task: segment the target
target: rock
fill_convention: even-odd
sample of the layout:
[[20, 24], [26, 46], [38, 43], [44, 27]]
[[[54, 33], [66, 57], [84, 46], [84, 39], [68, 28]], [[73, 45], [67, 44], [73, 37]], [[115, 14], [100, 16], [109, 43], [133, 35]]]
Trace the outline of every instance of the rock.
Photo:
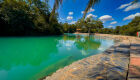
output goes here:
[[[129, 36], [114, 35], [104, 34], [95, 34], [95, 37], [100, 38], [105, 38], [113, 39], [117, 40], [116, 44], [102, 53], [103, 54], [98, 54], [78, 61], [71, 64], [72, 65], [67, 66], [64, 68], [60, 70], [56, 71], [56, 73], [55, 73], [50, 76], [46, 77], [46, 79], [44, 80], [127, 80], [125, 79], [132, 80], [140, 80], [140, 39], [138, 38], [133, 37]], [[118, 42], [118, 41], [122, 41], [120, 42]], [[130, 63], [130, 67], [129, 65]]]

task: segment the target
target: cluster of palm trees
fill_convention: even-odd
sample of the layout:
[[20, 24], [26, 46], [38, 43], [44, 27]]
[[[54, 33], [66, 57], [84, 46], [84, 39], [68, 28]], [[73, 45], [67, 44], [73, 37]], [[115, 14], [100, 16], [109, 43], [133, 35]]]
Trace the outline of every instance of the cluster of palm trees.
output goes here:
[[[83, 17], [84, 19], [88, 11], [92, 6], [93, 8], [95, 4], [101, 1], [99, 0], [89, 0], [89, 1], [83, 15]], [[55, 0], [55, 1], [51, 14], [51, 18], [55, 13], [55, 12], [59, 7], [59, 5], [61, 5], [63, 1], [64, 0]], [[132, 3], [132, 4], [137, 2], [140, 1], [140, 0], [133, 0]]]

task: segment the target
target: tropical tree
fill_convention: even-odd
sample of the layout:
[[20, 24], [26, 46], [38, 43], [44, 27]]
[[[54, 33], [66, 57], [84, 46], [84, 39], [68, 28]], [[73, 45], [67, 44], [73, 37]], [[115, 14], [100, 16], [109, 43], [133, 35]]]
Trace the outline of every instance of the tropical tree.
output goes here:
[[56, 12], [50, 22], [49, 20], [50, 16], [50, 8], [47, 1], [49, 0], [44, 1], [46, 0], [0, 0], [0, 25], [3, 25], [1, 26], [0, 27], [0, 36], [5, 36], [5, 35], [9, 36], [11, 35], [15, 36], [28, 35], [45, 35], [62, 34], [63, 32], [62, 25], [60, 24], [59, 23], [57, 19], [58, 18], [58, 14]]
[[115, 29], [107, 28], [101, 29], [100, 33], [111, 34], [118, 34], [121, 35], [119, 34], [124, 35], [136, 36], [136, 33], [140, 31], [140, 16], [138, 17], [137, 15], [131, 22], [126, 25], [120, 26], [116, 26], [116, 28]]
[[[95, 7], [93, 6], [101, 0], [89, 0], [88, 4], [84, 12], [84, 13], [83, 17], [84, 19], [87, 13], [91, 7]], [[52, 10], [50, 20], [52, 18], [55, 13], [55, 12], [59, 7], [60, 4], [62, 4], [63, 0], [55, 0], [54, 5]]]
[[95, 32], [95, 29], [102, 29], [103, 27], [103, 23], [99, 20], [94, 20], [93, 17], [89, 17], [85, 19], [83, 19], [83, 18], [78, 20], [76, 23], [76, 27], [79, 29], [82, 29], [82, 32], [86, 33], [89, 32], [87, 33]]
[[63, 0], [55, 0], [53, 8], [51, 14], [50, 19], [51, 21], [53, 17], [55, 13], [55, 12], [59, 7], [60, 4], [62, 4]]
[[[91, 7], [92, 7], [96, 6], [94, 5], [100, 2], [100, 0], [89, 0], [89, 1], [86, 8], [85, 9], [83, 16], [83, 18], [85, 18], [87, 13]], [[62, 5], [63, 0], [55, 0], [55, 2], [52, 10], [50, 20], [52, 18], [55, 13], [55, 12], [59, 7], [61, 3]], [[136, 0], [132, 1], [132, 3], [133, 4], [140, 1], [140, 0]]]

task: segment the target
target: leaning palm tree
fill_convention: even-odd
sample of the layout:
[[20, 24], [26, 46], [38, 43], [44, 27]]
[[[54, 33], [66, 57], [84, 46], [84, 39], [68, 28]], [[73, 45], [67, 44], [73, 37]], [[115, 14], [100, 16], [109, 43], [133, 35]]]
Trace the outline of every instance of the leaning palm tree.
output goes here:
[[135, 3], [140, 1], [140, 0], [136, 0], [132, 1], [132, 3]]
[[84, 12], [84, 13], [83, 17], [84, 19], [87, 13], [91, 7], [95, 7], [93, 6], [101, 0], [89, 0], [88, 4]]
[[[85, 18], [86, 15], [88, 11], [91, 7], [95, 7], [93, 6], [101, 0], [89, 0], [88, 4], [84, 12], [83, 18]], [[53, 8], [51, 14], [50, 19], [52, 19], [53, 15], [54, 17], [55, 12], [58, 8], [61, 3], [62, 5], [63, 0], [55, 0]]]
[[[88, 4], [84, 12], [84, 13], [83, 17], [84, 19], [88, 11], [91, 7], [95, 7], [93, 6], [101, 0], [89, 0]], [[62, 4], [63, 0], [55, 0], [55, 2], [52, 10], [50, 19], [54, 16], [55, 12], [59, 7], [60, 4]], [[131, 2], [133, 3], [132, 4], [136, 3], [136, 2], [140, 1], [140, 0], [135, 0]]]
[[51, 13], [50, 20], [52, 19], [54, 15], [56, 10], [58, 9], [60, 4], [62, 4], [63, 0], [55, 0], [53, 8]]

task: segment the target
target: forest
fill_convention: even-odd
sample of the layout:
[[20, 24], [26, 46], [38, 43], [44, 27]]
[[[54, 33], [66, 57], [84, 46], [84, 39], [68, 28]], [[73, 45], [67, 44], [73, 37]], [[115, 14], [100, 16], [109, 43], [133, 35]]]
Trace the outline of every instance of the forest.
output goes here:
[[75, 24], [63, 23], [59, 22], [58, 19], [59, 15], [56, 11], [51, 17], [51, 9], [48, 3], [48, 0], [0, 0], [0, 36], [37, 36], [56, 35], [60, 35], [64, 33], [73, 33], [77, 31], [77, 29], [78, 29], [82, 30], [79, 32], [84, 33], [95, 33], [112, 34], [116, 34], [136, 36], [136, 32], [140, 31], [140, 17], [135, 17], [128, 25], [118, 26], [117, 25], [115, 29], [111, 28], [104, 28], [103, 23], [102, 21], [93, 19], [92, 17], [86, 18], [82, 18], [78, 20]]
[[41, 0], [8, 0], [0, 0], [0, 36], [29, 36], [50, 35], [56, 35], [63, 34], [63, 32], [62, 25], [58, 23], [57, 16], [58, 18], [58, 14], [56, 14], [50, 19], [50, 13], [51, 15], [49, 4], [48, 6], [48, 2]]
[[136, 33], [139, 32], [140, 32], [140, 16], [136, 16], [131, 22], [126, 25], [120, 26], [116, 26], [115, 29], [111, 28], [105, 28], [98, 30], [98, 33], [110, 34], [123, 35], [136, 36]]
[[90, 33], [88, 32], [92, 33], [96, 33], [109, 34], [124, 35], [136, 36], [136, 33], [140, 31], [140, 16], [136, 16], [131, 22], [126, 25], [121, 26], [117, 26], [114, 28], [104, 28], [103, 24], [104, 23], [99, 20], [95, 20], [92, 18], [87, 18], [86, 20], [80, 19], [74, 24], [70, 25], [67, 23], [66, 22], [63, 26], [64, 28], [64, 32], [68, 33], [67, 32], [73, 33], [76, 32], [76, 29], [81, 29], [81, 33]]

